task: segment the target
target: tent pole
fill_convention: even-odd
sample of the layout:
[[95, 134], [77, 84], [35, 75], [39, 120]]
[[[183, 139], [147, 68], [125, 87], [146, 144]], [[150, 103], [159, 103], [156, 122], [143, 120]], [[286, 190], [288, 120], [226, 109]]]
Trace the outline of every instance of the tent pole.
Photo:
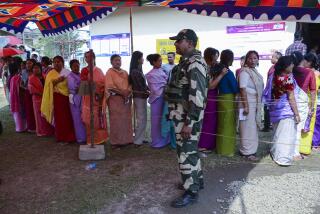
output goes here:
[[[132, 57], [133, 49], [133, 28], [132, 13], [132, 9], [131, 6], [129, 10], [130, 18], [130, 35], [131, 51], [131, 55]], [[135, 136], [136, 119], [136, 111], [135, 107], [134, 100], [132, 101], [133, 107], [133, 118], [134, 126], [133, 124], [134, 129], [133, 127], [134, 132], [133, 132]]]
[[132, 9], [130, 6], [130, 35], [131, 49], [131, 55], [133, 52], [133, 30], [132, 15]]
[[94, 148], [94, 111], [93, 107], [94, 103], [94, 92], [93, 75], [93, 51], [94, 50], [90, 49], [89, 54], [89, 68], [90, 78], [89, 82], [90, 100], [90, 142], [91, 148]]

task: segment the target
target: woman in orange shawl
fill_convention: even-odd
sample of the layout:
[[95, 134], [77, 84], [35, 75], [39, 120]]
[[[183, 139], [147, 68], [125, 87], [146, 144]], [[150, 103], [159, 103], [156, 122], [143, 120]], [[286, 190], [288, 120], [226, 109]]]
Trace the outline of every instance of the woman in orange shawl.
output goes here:
[[71, 113], [69, 105], [69, 95], [66, 77], [68, 73], [66, 69], [64, 69], [64, 61], [61, 56], [57, 56], [53, 58], [53, 63], [54, 67], [46, 76], [44, 89], [42, 101], [41, 106], [41, 112], [46, 119], [50, 124], [54, 124], [55, 128], [55, 135], [57, 142], [65, 143], [68, 142], [75, 142], [76, 138], [75, 137], [73, 122]]
[[48, 123], [44, 117], [42, 117], [40, 107], [41, 109], [41, 103], [45, 80], [42, 73], [42, 67], [40, 63], [35, 63], [32, 68], [33, 74], [29, 77], [28, 84], [28, 89], [30, 92], [32, 96], [33, 106], [35, 118], [36, 126], [36, 130], [37, 136], [49, 136], [53, 135], [54, 131], [54, 128]]
[[[93, 81], [95, 85], [94, 107], [93, 112], [94, 110], [94, 144], [101, 144], [106, 142], [108, 136], [107, 132], [106, 113], [105, 115], [106, 106], [104, 102], [103, 103], [105, 89], [104, 84], [104, 79], [105, 81], [104, 75], [101, 69], [95, 66], [95, 56], [92, 51], [93, 56], [89, 56], [91, 52], [85, 52], [85, 60], [88, 66], [82, 69], [80, 75], [81, 81], [90, 81], [90, 74], [89, 70], [90, 64], [93, 68]], [[85, 95], [82, 99], [82, 119], [85, 124], [86, 128], [87, 136], [87, 142], [89, 145], [91, 141], [90, 122], [90, 95]]]
[[132, 118], [131, 111], [131, 104], [132, 106], [131, 96], [132, 92], [130, 84], [129, 86], [128, 74], [126, 71], [121, 69], [121, 57], [118, 55], [112, 55], [111, 60], [112, 67], [108, 70], [105, 77], [105, 81], [106, 97], [108, 105], [110, 125], [110, 140], [112, 147], [134, 143], [133, 142]]

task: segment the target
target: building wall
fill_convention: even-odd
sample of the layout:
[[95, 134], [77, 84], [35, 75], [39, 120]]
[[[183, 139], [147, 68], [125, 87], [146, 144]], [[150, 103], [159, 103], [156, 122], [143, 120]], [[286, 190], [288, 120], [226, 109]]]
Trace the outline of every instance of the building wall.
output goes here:
[[[203, 16], [179, 11], [170, 8], [150, 7], [140, 7], [138, 8], [133, 8], [133, 50], [138, 50], [143, 52], [145, 58], [148, 54], [156, 52], [156, 39], [165, 39], [178, 33], [181, 29], [188, 28], [194, 29], [199, 38], [200, 47], [198, 48], [202, 51], [208, 47], [213, 47], [221, 51], [221, 50], [230, 48], [235, 52], [235, 56], [244, 55], [247, 51], [252, 49], [253, 40], [257, 39], [261, 44], [261, 48], [266, 49], [263, 45], [263, 37], [270, 40], [270, 36], [275, 38], [274, 47], [270, 47], [270, 51], [273, 49], [284, 52], [286, 47], [293, 41], [293, 34], [295, 30], [295, 23], [286, 23], [286, 30], [282, 32], [273, 32], [250, 34], [249, 38], [247, 34], [230, 35], [226, 33], [226, 27], [229, 26], [255, 24], [260, 22]], [[90, 25], [90, 36], [120, 33], [130, 33], [129, 8], [122, 8], [117, 10], [112, 14], [105, 18]], [[105, 72], [110, 66], [110, 57], [97, 57], [97, 64]], [[270, 60], [261, 60], [259, 69], [265, 77], [270, 64]], [[122, 57], [123, 65], [123, 69], [129, 70], [130, 57]], [[152, 68], [146, 61], [143, 66], [144, 72], [148, 72]], [[239, 67], [239, 61], [235, 60], [233, 68], [234, 70]], [[270, 46], [270, 42], [267, 44]], [[259, 52], [259, 47], [257, 51]]]

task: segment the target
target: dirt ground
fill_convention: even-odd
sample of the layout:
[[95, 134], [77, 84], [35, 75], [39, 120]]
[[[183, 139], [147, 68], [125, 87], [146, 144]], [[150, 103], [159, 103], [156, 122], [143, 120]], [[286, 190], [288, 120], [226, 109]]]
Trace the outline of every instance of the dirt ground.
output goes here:
[[[74, 144], [66, 145], [57, 144], [53, 138], [39, 138], [32, 134], [27, 133], [19, 134], [15, 133], [12, 118], [9, 112], [9, 108], [5, 105], [2, 94], [0, 92], [0, 118], [4, 124], [4, 132], [0, 137], [0, 177], [2, 181], [0, 188], [0, 213], [4, 214], [35, 213], [166, 213], [250, 213], [250, 204], [243, 204], [241, 209], [235, 211], [231, 209], [232, 200], [227, 202], [221, 199], [238, 196], [226, 190], [233, 181], [243, 181], [272, 175], [276, 177], [292, 173], [316, 172], [320, 171], [319, 165], [320, 155], [314, 154], [305, 160], [301, 161], [290, 167], [278, 167], [273, 163], [268, 154], [269, 145], [260, 143], [258, 156], [262, 159], [257, 163], [251, 163], [238, 156], [231, 158], [221, 157], [213, 153], [203, 160], [205, 180], [205, 189], [200, 192], [199, 203], [186, 208], [174, 209], [169, 206], [170, 201], [181, 194], [175, 187], [179, 180], [175, 151], [169, 148], [153, 149], [147, 145], [137, 148], [130, 146], [117, 150], [112, 150], [108, 144], [105, 146], [107, 155], [106, 160], [96, 162], [97, 166], [94, 170], [85, 170], [86, 165], [91, 162], [78, 160], [78, 146]], [[261, 133], [261, 139], [270, 140], [271, 133]], [[311, 209], [316, 213], [320, 213], [320, 207], [315, 206]]]

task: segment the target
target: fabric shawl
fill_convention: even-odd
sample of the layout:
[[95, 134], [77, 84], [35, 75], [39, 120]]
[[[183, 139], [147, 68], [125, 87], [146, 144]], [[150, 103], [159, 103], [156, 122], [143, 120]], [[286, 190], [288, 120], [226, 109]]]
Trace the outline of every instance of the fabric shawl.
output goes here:
[[46, 77], [43, 95], [41, 106], [41, 112], [46, 119], [50, 124], [52, 124], [53, 114], [53, 96], [54, 92], [57, 92], [65, 96], [69, 95], [67, 84], [67, 80], [66, 79], [63, 81], [59, 83], [54, 87], [53, 86], [53, 80], [54, 80], [60, 77], [60, 73], [58, 72], [54, 69], [52, 69], [47, 75]]
[[21, 112], [20, 97], [20, 90], [21, 76], [18, 74], [17, 74], [11, 78], [10, 89], [10, 108], [11, 112]]
[[43, 93], [43, 86], [39, 78], [33, 74], [29, 78], [28, 84], [28, 88], [30, 92], [32, 95], [35, 94], [39, 95]]
[[151, 93], [149, 97], [149, 103], [151, 104], [157, 100], [157, 99], [163, 95], [163, 91], [167, 83], [168, 76], [162, 68], [156, 69], [157, 68], [153, 68], [150, 72], [148, 72], [145, 76], [147, 80], [149, 89], [150, 89]]
[[245, 67], [241, 70], [244, 72], [247, 72], [252, 80], [255, 86], [257, 93], [256, 97], [257, 101], [256, 114], [256, 121], [257, 125], [261, 130], [262, 126], [262, 96], [264, 87], [262, 75], [258, 73], [257, 69], [253, 68]]
[[110, 68], [107, 72], [105, 76], [105, 82], [106, 98], [109, 98], [110, 94], [109, 90], [113, 90], [117, 91], [118, 90], [120, 91], [127, 90], [131, 91], [132, 90], [130, 85], [129, 84], [129, 76], [127, 72], [127, 71], [121, 69], [120, 71], [115, 70], [114, 68]]

